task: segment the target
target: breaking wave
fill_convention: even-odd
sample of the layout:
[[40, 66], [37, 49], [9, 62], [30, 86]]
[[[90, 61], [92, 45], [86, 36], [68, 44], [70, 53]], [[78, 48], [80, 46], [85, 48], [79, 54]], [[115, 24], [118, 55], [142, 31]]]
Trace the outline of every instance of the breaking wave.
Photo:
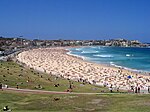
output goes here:
[[110, 55], [102, 55], [96, 54], [98, 55], [93, 55], [93, 56], [105, 58], [112, 58], [114, 56]]
[[98, 53], [100, 51], [82, 51], [81, 53], [85, 54], [84, 53], [86, 54], [91, 53]]

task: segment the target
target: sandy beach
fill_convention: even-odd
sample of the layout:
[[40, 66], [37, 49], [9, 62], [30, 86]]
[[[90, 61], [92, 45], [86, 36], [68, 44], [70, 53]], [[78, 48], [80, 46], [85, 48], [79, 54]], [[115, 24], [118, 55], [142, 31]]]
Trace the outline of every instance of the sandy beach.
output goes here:
[[120, 89], [131, 90], [131, 87], [138, 87], [142, 90], [147, 90], [148, 86], [150, 86], [150, 77], [139, 74], [120, 68], [110, 67], [103, 65], [89, 62], [82, 59], [78, 57], [72, 56], [67, 54], [68, 51], [64, 48], [38, 48], [40, 49], [35, 49], [27, 51], [21, 52], [23, 53], [18, 54], [17, 59], [18, 61], [23, 63], [27, 65], [29, 67], [39, 71], [65, 78], [81, 82], [93, 84], [103, 86], [112, 87], [116, 89], [118, 88]]

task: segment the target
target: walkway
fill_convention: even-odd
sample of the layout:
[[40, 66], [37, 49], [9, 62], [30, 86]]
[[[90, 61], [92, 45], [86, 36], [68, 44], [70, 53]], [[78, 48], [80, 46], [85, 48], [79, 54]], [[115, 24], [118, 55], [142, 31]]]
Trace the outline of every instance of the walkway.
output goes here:
[[[3, 88], [3, 91], [13, 91], [11, 92], [15, 91], [14, 92], [26, 93], [39, 94], [69, 94], [82, 95], [94, 95], [107, 94], [134, 94], [132, 93], [86, 93], [72, 92], [68, 92], [54, 91], [38, 90], [24, 89], [23, 89], [9, 88]], [[141, 92], [140, 94], [142, 94]]]

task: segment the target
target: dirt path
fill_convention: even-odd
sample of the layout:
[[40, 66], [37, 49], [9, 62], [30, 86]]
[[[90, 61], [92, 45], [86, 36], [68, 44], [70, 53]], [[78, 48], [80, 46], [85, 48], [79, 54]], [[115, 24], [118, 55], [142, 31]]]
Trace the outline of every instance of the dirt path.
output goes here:
[[26, 93], [39, 94], [69, 94], [82, 95], [92, 95], [105, 94], [127, 94], [125, 93], [84, 93], [70, 92], [63, 92], [59, 91], [61, 92], [57, 91], [52, 91], [38, 90], [24, 89], [9, 88], [3, 88], [3, 91], [8, 91], [22, 93]]

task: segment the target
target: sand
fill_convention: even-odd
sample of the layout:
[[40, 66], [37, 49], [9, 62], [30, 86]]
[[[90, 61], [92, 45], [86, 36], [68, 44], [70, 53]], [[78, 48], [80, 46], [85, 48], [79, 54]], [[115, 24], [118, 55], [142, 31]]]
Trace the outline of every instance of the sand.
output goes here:
[[[18, 61], [23, 63], [27, 65], [27, 66], [36, 70], [61, 77], [76, 81], [84, 82], [101, 86], [105, 86], [110, 87], [128, 90], [130, 90], [132, 85], [134, 87], [139, 87], [144, 90], [147, 90], [148, 86], [150, 86], [150, 77], [135, 73], [121, 68], [111, 67], [86, 61], [78, 57], [72, 56], [67, 54], [68, 51], [63, 48], [57, 47], [59, 48], [40, 48], [22, 52], [23, 53], [18, 54], [17, 59]], [[131, 78], [128, 77], [131, 76]]]

